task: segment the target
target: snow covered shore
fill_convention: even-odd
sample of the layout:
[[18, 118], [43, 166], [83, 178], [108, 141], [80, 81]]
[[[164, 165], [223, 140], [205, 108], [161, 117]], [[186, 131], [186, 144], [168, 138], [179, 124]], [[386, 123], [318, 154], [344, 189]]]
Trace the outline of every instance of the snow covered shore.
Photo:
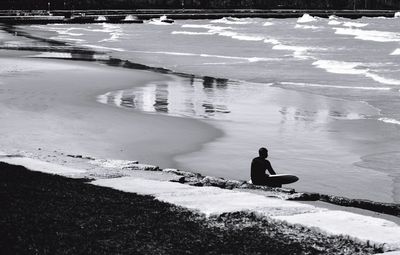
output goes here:
[[[261, 190], [237, 187], [221, 188], [206, 184], [202, 187], [179, 183], [181, 176], [176, 174], [177, 170], [167, 169], [163, 171], [154, 166], [139, 164], [135, 161], [109, 160], [97, 160], [89, 157], [75, 156], [70, 155], [70, 165], [75, 164], [75, 167], [65, 166], [36, 159], [21, 156], [9, 155], [4, 153], [0, 155], [0, 161], [12, 164], [22, 165], [31, 170], [78, 178], [91, 178], [94, 185], [116, 189], [121, 191], [154, 196], [156, 199], [196, 211], [209, 217], [213, 217], [227, 213], [240, 212], [255, 213], [257, 217], [284, 222], [309, 228], [325, 234], [346, 236], [355, 241], [376, 246], [386, 251], [400, 250], [400, 227], [398, 223], [383, 218], [378, 214], [374, 217], [338, 209], [334, 210], [295, 201], [284, 200], [296, 193], [287, 189], [280, 190], [274, 189]], [[213, 177], [208, 177], [209, 182]]]

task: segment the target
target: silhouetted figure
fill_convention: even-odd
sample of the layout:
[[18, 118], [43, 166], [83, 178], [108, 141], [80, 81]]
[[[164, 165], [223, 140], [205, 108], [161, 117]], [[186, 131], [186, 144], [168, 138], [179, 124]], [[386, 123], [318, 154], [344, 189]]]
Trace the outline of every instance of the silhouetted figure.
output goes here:
[[268, 157], [268, 150], [264, 147], [259, 149], [259, 157], [257, 157], [252, 160], [251, 167], [251, 179], [253, 184], [258, 185], [264, 185], [274, 187], [281, 187], [281, 183], [274, 183], [266, 172], [266, 169], [272, 175], [276, 175], [276, 174], [272, 167], [270, 163], [266, 158]]

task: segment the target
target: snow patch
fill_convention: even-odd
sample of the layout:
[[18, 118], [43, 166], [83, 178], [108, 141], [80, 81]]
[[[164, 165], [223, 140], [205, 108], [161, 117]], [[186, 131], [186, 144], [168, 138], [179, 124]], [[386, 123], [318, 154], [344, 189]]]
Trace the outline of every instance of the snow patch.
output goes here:
[[335, 211], [337, 210], [327, 211], [286, 216], [273, 216], [273, 218], [283, 220], [293, 224], [300, 224], [309, 227], [315, 227], [329, 234], [338, 235], [346, 235], [362, 241], [368, 241], [373, 244], [382, 245], [388, 250], [400, 249], [400, 226], [393, 222], [387, 220], [353, 213], [342, 211]]
[[93, 181], [92, 184], [108, 187], [127, 192], [131, 192], [146, 195], [153, 195], [159, 200], [202, 212], [207, 215], [220, 214], [226, 212], [246, 211], [250, 210], [256, 212], [269, 216], [276, 215], [290, 215], [300, 213], [312, 212], [322, 210], [313, 206], [291, 201], [287, 201], [246, 192], [222, 189], [215, 187], [197, 187], [171, 182], [167, 182], [127, 177], [120, 177], [122, 178], [104, 179]]
[[2, 160], [0, 161], [10, 164], [23, 166], [33, 171], [36, 171], [45, 173], [54, 174], [71, 177], [75, 177], [82, 174], [86, 172], [85, 170], [72, 168], [39, 160], [25, 157], [5, 157], [0, 159]]

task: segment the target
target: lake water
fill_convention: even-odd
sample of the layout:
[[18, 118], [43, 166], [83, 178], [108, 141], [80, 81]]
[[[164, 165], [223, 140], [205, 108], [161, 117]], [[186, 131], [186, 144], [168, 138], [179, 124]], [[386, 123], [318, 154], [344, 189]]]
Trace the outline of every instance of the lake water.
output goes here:
[[111, 57], [155, 67], [161, 67], [181, 74], [171, 76], [164, 82], [148, 84], [133, 84], [130, 90], [116, 89], [98, 97], [99, 103], [106, 103], [116, 107], [130, 108], [155, 114], [165, 114], [199, 119], [224, 130], [225, 136], [203, 146], [200, 151], [175, 157], [176, 167], [209, 175], [237, 179], [249, 180], [249, 164], [260, 146], [269, 147], [271, 163], [277, 172], [294, 174], [300, 177], [300, 181], [290, 186], [298, 190], [318, 192], [392, 202], [400, 202], [400, 18], [365, 18], [352, 20], [336, 17], [324, 19], [306, 15], [299, 19], [244, 19], [226, 18], [215, 20], [178, 20], [172, 25], [152, 21], [144, 24], [100, 24], [31, 26], [24, 28], [33, 33], [52, 32], [52, 39], [65, 41], [76, 45], [104, 51]]

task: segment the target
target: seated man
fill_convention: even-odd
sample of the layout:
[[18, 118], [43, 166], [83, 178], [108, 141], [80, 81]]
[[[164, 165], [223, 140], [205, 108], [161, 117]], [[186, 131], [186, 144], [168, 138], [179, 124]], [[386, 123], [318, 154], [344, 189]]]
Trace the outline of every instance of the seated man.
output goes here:
[[281, 187], [281, 184], [273, 181], [266, 172], [266, 169], [272, 175], [276, 175], [276, 174], [272, 167], [270, 163], [266, 158], [268, 157], [268, 150], [265, 148], [260, 148], [259, 151], [259, 157], [257, 157], [252, 160], [251, 167], [251, 179], [253, 184], [258, 185], [264, 185], [272, 187]]

